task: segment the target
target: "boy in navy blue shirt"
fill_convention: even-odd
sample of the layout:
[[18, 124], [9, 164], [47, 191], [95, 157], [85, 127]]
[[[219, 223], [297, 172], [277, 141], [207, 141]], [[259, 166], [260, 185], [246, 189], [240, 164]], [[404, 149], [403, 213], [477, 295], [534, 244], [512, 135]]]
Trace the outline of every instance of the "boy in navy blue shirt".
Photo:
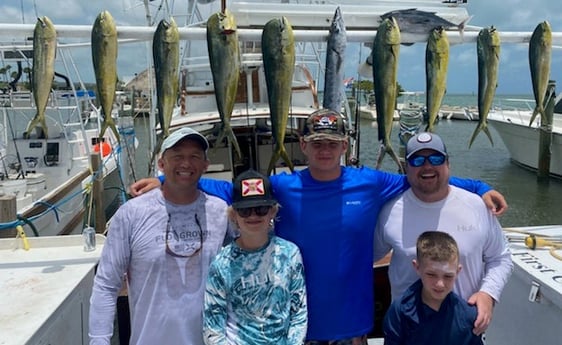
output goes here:
[[480, 345], [484, 344], [480, 336], [475, 335], [472, 331], [477, 314], [476, 307], [469, 304], [452, 291], [458, 274], [462, 268], [459, 262], [459, 251], [455, 241], [448, 233], [436, 231], [427, 231], [420, 235], [416, 243], [417, 259], [413, 259], [413, 265], [420, 279], [409, 287], [400, 299], [393, 301], [385, 316], [383, 328], [384, 332], [385, 345], [441, 345]]

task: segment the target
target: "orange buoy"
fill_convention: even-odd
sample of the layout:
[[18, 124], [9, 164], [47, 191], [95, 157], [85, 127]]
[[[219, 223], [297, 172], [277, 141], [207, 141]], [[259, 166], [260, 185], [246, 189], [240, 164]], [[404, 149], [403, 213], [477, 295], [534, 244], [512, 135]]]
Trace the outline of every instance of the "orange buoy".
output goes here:
[[[102, 157], [106, 157], [107, 156], [111, 153], [112, 149], [110, 144], [104, 141], [101, 144], [101, 151]], [[100, 152], [100, 144], [98, 143], [99, 144], [95, 144], [93, 148], [94, 152]]]

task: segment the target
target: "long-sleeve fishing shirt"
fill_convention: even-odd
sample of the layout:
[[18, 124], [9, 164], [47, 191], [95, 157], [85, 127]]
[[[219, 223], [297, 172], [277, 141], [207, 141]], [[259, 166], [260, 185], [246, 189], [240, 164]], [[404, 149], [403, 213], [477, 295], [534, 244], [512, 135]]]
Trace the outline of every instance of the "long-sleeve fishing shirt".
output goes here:
[[[95, 278], [90, 304], [89, 333], [91, 345], [108, 345], [112, 336], [117, 297], [122, 285], [124, 275], [127, 274], [129, 303], [131, 315], [131, 344], [141, 345], [170, 344], [202, 345], [202, 315], [205, 284], [209, 265], [222, 246], [227, 230], [226, 203], [218, 198], [201, 192], [197, 200], [189, 205], [176, 205], [165, 200], [160, 189], [156, 189], [123, 204], [113, 217]], [[183, 255], [189, 257], [176, 257], [169, 253]]]
[[375, 260], [382, 257], [392, 249], [393, 253], [389, 268], [389, 277], [393, 300], [399, 298], [418, 277], [412, 266], [412, 261], [416, 256], [416, 241], [419, 235], [425, 231], [431, 230], [447, 232], [455, 239], [459, 247], [461, 270], [455, 284], [454, 291], [466, 300], [473, 294], [479, 291], [486, 292], [497, 301], [512, 271], [513, 265], [508, 245], [500, 224], [497, 219], [486, 207], [480, 197], [450, 185], [450, 192], [446, 198], [440, 201], [428, 203], [418, 199], [411, 189], [385, 205], [379, 216], [378, 226], [375, 232]]
[[254, 251], [248, 251], [241, 248], [234, 242], [225, 247], [217, 256], [211, 265], [207, 282], [204, 306], [204, 340], [207, 345], [298, 345], [304, 343], [307, 327], [306, 291], [303, 266], [300, 253], [296, 245], [273, 235], [266, 245]]

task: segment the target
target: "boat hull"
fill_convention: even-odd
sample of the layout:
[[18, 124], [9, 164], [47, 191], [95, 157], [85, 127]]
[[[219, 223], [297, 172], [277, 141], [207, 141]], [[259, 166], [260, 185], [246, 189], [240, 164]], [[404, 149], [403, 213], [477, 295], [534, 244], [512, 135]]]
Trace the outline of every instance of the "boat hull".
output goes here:
[[[491, 126], [497, 131], [509, 152], [512, 161], [521, 166], [533, 170], [537, 170], [538, 165], [540, 130], [535, 126], [529, 127], [530, 114], [518, 112], [504, 112], [500, 114], [489, 114], [488, 119]], [[558, 127], [556, 121], [552, 133], [550, 171], [550, 175], [557, 178], [562, 178], [562, 127]]]

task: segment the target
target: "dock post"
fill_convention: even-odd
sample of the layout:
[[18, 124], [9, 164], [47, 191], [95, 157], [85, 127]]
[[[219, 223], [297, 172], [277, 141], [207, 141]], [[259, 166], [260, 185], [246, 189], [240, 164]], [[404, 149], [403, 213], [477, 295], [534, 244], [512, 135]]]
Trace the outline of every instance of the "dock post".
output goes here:
[[539, 129], [539, 149], [538, 162], [537, 179], [541, 181], [548, 181], [550, 173], [551, 151], [552, 134], [553, 114], [555, 103], [555, 87], [556, 83], [554, 80], [550, 80], [548, 86], [545, 99], [545, 110], [546, 122], [541, 121]]
[[104, 233], [106, 225], [105, 212], [103, 205], [103, 170], [100, 153], [92, 153], [90, 156], [92, 171], [93, 171], [92, 190], [91, 198], [93, 198], [94, 214], [94, 227], [97, 233]]
[[[17, 208], [16, 197], [13, 195], [2, 195], [0, 198], [0, 222], [5, 223], [12, 222], [17, 219]], [[16, 232], [15, 227], [10, 229], [0, 230], [0, 238], [11, 238], [16, 236]]]

